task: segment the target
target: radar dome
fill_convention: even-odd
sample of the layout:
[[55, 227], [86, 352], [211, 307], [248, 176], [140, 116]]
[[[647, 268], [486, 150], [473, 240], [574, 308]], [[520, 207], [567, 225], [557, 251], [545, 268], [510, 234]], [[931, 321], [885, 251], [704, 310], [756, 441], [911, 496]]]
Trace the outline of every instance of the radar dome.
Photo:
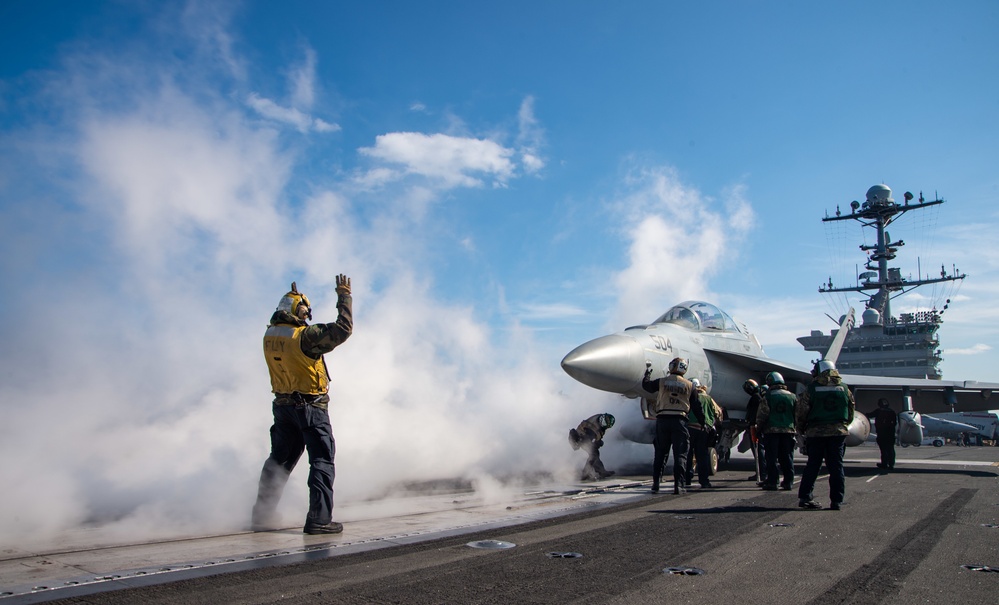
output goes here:
[[863, 312], [862, 319], [864, 326], [875, 326], [881, 324], [881, 315], [877, 310], [873, 309], [868, 309]]
[[866, 195], [866, 198], [869, 203], [893, 203], [894, 201], [891, 196], [892, 192], [888, 186], [882, 184], [873, 186], [869, 189]]

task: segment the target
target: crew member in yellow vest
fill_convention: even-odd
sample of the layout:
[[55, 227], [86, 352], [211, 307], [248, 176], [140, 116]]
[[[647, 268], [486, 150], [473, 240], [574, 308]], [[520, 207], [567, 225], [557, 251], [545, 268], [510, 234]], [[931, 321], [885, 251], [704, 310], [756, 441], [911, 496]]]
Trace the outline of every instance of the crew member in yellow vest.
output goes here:
[[272, 451], [264, 464], [260, 479], [257, 499], [252, 512], [252, 528], [257, 532], [279, 527], [275, 510], [288, 478], [303, 453], [308, 452], [310, 467], [308, 480], [310, 504], [303, 532], [309, 534], [333, 534], [342, 532], [342, 524], [332, 521], [335, 443], [328, 413], [330, 376], [323, 356], [345, 341], [352, 333], [352, 304], [350, 279], [341, 273], [336, 279], [338, 317], [334, 323], [308, 325], [307, 320], [312, 320], [312, 309], [309, 299], [297, 290], [297, 285], [293, 282], [290, 291], [281, 300], [271, 319], [263, 340], [264, 353], [274, 394], [273, 409], [274, 423], [270, 430]]

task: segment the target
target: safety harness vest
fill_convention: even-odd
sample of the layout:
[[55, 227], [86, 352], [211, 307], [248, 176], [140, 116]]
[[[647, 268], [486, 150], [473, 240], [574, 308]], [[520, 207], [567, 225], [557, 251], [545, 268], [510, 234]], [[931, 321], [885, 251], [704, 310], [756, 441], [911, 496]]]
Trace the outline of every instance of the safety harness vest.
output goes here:
[[813, 383], [808, 388], [810, 407], [808, 415], [808, 425], [848, 424], [849, 419], [849, 402], [848, 387], [843, 383], [824, 385]]
[[301, 348], [301, 336], [306, 326], [297, 326], [281, 324], [268, 326], [263, 339], [264, 352], [270, 376], [273, 394], [290, 394], [297, 393], [309, 395], [321, 395], [328, 393], [329, 379], [328, 370], [322, 357], [314, 359], [304, 354]]
[[784, 389], [775, 389], [768, 392], [766, 396], [769, 413], [766, 422], [766, 429], [789, 429], [792, 433], [795, 425], [795, 409], [796, 397], [788, 391]]
[[654, 410], [654, 415], [672, 415], [686, 417], [690, 407], [689, 399], [693, 386], [691, 382], [679, 374], [671, 374], [660, 381], [660, 386]]

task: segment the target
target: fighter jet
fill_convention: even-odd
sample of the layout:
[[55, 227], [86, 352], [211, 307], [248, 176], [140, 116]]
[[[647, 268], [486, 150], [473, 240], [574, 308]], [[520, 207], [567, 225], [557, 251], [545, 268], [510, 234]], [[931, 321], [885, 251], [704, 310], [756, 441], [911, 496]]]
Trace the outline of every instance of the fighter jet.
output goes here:
[[899, 415], [899, 422], [898, 437], [900, 445], [920, 445], [924, 438], [931, 437], [960, 438], [963, 433], [973, 434], [979, 431], [977, 427], [960, 422], [953, 421], [913, 411], [902, 411]]
[[979, 443], [982, 439], [996, 441], [999, 436], [999, 416], [994, 412], [968, 412], [966, 413], [955, 413], [933, 414], [934, 418], [941, 420], [947, 420], [966, 424], [974, 427], [974, 431], [970, 431], [972, 437]]
[[[669, 361], [676, 357], [688, 358], [687, 378], [697, 378], [713, 397], [727, 412], [727, 419], [720, 441], [720, 448], [729, 447], [738, 433], [746, 428], [745, 414], [748, 397], [741, 387], [749, 377], [762, 384], [767, 373], [779, 371], [792, 391], [802, 392], [811, 379], [811, 369], [772, 359], [766, 355], [759, 341], [745, 326], [714, 305], [707, 302], [691, 300], [676, 305], [648, 325], [639, 325], [583, 343], [564, 357], [560, 365], [569, 376], [590, 387], [635, 399], [655, 396], [641, 388], [647, 362], [651, 365], [654, 378], [666, 375]], [[852, 389], [858, 409], [873, 409], [880, 397], [887, 397], [895, 410], [950, 411], [984, 410], [997, 407], [997, 401], [990, 398], [993, 391], [999, 391], [999, 383], [986, 383], [853, 375], [843, 374], [843, 381]], [[622, 425], [621, 434], [634, 442], [651, 443], [652, 422]], [[870, 432], [870, 422], [859, 411], [851, 427], [847, 445], [858, 445], [866, 440]], [[842, 342], [839, 333], [825, 358], [834, 361]], [[852, 310], [844, 319], [840, 331], [844, 338], [854, 320]]]

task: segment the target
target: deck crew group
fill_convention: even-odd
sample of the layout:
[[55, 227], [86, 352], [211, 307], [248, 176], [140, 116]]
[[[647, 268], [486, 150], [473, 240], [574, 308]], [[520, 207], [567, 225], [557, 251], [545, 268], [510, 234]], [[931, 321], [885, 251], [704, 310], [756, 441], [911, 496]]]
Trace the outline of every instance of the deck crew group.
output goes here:
[[[780, 372], [769, 372], [763, 386], [750, 379], [743, 386], [751, 398], [747, 407], [753, 451], [761, 468], [756, 478], [763, 490], [791, 490], [794, 483], [793, 453], [798, 440], [802, 440], [807, 459], [798, 489], [798, 506], [805, 509], [819, 509], [823, 506], [813, 498], [814, 486], [823, 462], [829, 471], [829, 509], [839, 510], [845, 495], [845, 478], [843, 462], [849, 425], [854, 419], [856, 401], [831, 361], [823, 360], [814, 365], [811, 382], [800, 396], [792, 394]], [[642, 417], [656, 422], [651, 492], [658, 495], [662, 476], [671, 450], [673, 455], [673, 493], [678, 496], [692, 486], [695, 467], [700, 489], [710, 489], [710, 449], [716, 444], [724, 412], [697, 379], [689, 380], [685, 377], [689, 361], [677, 356], [668, 365], [668, 376], [653, 380], [649, 363], [641, 386], [650, 396], [642, 399]], [[584, 447], [589, 456], [581, 478], [587, 480], [610, 476], [598, 458], [604, 432], [614, 424], [611, 414], [600, 414], [583, 421], [569, 436], [575, 448]], [[588, 435], [582, 447], [579, 436]]]

